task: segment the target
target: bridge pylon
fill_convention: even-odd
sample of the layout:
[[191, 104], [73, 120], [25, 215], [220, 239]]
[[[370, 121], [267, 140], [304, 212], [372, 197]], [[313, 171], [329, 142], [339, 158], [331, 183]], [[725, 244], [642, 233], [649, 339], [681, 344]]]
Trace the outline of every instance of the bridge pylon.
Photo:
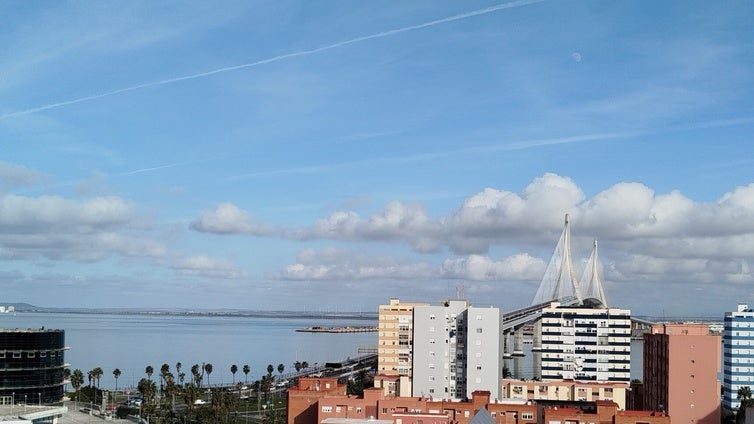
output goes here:
[[544, 274], [536, 294], [531, 304], [534, 305], [570, 296], [575, 297], [578, 303], [581, 303], [581, 296], [571, 255], [570, 230], [569, 215], [566, 213], [564, 228], [560, 238]]

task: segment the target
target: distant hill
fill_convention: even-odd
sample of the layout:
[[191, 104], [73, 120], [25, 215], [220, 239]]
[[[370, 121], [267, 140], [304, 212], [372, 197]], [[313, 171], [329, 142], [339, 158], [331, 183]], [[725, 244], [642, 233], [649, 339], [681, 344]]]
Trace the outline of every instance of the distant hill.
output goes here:
[[26, 303], [14, 303], [12, 302], [8, 303], [0, 302], [0, 306], [5, 306], [7, 309], [10, 305], [14, 307], [16, 311], [22, 312], [33, 311], [37, 311], [46, 308], [40, 308], [30, 304]]

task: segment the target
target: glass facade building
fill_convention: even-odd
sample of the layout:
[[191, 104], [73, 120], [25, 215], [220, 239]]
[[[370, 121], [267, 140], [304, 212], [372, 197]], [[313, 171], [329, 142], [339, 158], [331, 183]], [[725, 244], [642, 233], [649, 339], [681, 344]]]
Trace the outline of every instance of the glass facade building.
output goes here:
[[728, 410], [737, 410], [741, 404], [737, 396], [738, 389], [747, 386], [754, 392], [754, 311], [745, 304], [739, 304], [737, 310], [733, 312], [726, 312], [724, 320], [723, 347], [723, 407]]
[[59, 402], [63, 399], [65, 379], [64, 370], [67, 365], [64, 360], [65, 344], [65, 330], [38, 330], [0, 329], [0, 404], [26, 402], [30, 404]]

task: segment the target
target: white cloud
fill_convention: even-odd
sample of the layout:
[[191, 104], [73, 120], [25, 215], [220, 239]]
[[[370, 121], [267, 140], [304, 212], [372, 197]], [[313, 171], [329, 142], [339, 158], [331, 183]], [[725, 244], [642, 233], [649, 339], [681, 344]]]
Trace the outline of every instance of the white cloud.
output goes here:
[[214, 258], [204, 255], [196, 255], [192, 256], [181, 257], [174, 260], [170, 267], [183, 275], [199, 276], [203, 277], [216, 278], [231, 279], [243, 277], [244, 275], [236, 266], [232, 261]]
[[251, 214], [230, 203], [222, 203], [213, 211], [203, 211], [198, 218], [191, 223], [191, 228], [197, 231], [222, 234], [243, 233], [258, 235], [266, 235], [271, 231], [262, 225], [258, 225], [254, 223]]
[[12, 187], [35, 184], [44, 180], [48, 177], [40, 172], [21, 165], [0, 161], [0, 185], [8, 186]]

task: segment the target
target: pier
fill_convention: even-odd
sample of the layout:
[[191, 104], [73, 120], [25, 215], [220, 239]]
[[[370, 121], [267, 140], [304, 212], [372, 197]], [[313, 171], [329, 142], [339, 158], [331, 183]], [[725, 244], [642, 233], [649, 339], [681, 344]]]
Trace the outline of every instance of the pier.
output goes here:
[[300, 328], [295, 331], [299, 332], [326, 333], [358, 333], [375, 332], [379, 329], [375, 326], [341, 326], [331, 327], [316, 326], [312, 327], [308, 327]]

